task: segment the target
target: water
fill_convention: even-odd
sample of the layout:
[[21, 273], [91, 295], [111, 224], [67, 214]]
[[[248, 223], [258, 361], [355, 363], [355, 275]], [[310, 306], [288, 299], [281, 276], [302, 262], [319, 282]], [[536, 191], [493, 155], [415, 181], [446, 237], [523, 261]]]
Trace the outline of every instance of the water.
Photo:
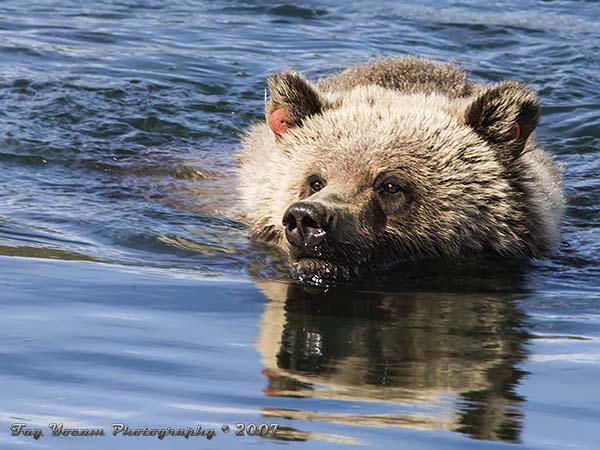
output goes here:
[[[483, 3], [470, 1], [391, 2], [199, 2], [182, 0], [101, 2], [11, 0], [0, 3], [0, 271], [0, 449], [136, 449], [273, 447], [326, 448], [360, 445], [374, 448], [595, 449], [600, 442], [600, 204], [600, 9], [597, 2], [563, 0]], [[235, 199], [234, 156], [242, 130], [263, 117], [264, 76], [287, 67], [314, 78], [374, 56], [408, 54], [455, 60], [479, 80], [518, 79], [531, 85], [541, 96], [543, 107], [538, 137], [563, 166], [569, 201], [561, 247], [546, 260], [505, 264], [412, 265], [393, 277], [356, 288], [315, 289], [290, 282], [282, 258], [248, 242], [243, 226], [229, 211]], [[215, 428], [217, 437], [111, 437], [113, 422], [137, 428]], [[51, 437], [49, 423], [82, 428], [105, 428], [107, 437]], [[234, 436], [235, 423], [278, 424], [276, 437]], [[14, 422], [44, 430], [41, 439], [9, 435]]]

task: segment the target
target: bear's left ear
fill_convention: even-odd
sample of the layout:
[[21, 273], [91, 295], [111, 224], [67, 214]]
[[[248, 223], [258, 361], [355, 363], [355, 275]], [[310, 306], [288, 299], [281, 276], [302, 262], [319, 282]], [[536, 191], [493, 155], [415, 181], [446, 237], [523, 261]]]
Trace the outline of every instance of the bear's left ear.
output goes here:
[[484, 140], [507, 151], [509, 156], [516, 159], [521, 155], [528, 138], [537, 125], [539, 114], [539, 105], [537, 97], [526, 85], [512, 81], [505, 81], [482, 91], [466, 109], [464, 117], [466, 124], [473, 128]]
[[304, 119], [320, 112], [324, 109], [326, 102], [317, 91], [313, 85], [300, 74], [293, 72], [284, 72], [272, 76], [267, 79], [270, 95], [270, 99], [265, 107], [266, 120], [272, 130], [276, 136], [280, 136], [292, 127], [301, 126]]

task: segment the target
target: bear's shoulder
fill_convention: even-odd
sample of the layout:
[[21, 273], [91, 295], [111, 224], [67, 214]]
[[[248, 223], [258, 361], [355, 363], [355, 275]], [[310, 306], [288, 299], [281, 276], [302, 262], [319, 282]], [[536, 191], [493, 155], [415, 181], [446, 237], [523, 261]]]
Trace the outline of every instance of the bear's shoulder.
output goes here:
[[332, 92], [349, 91], [358, 86], [375, 85], [409, 94], [418, 93], [430, 94], [435, 93], [442, 94], [450, 98], [458, 98], [472, 96], [478, 89], [478, 85], [468, 80], [465, 72], [451, 63], [442, 64], [423, 58], [405, 57], [401, 58], [379, 58], [358, 66], [354, 66], [318, 81], [317, 86], [321, 91]]

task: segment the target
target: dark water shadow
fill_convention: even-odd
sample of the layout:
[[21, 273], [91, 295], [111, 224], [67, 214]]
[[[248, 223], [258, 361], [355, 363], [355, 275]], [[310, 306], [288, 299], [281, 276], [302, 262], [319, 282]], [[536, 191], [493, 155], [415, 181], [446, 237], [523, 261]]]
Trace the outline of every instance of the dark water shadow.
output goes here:
[[[406, 272], [396, 278], [395, 286], [388, 281], [391, 291], [358, 289], [354, 287], [330, 287], [326, 289], [277, 281], [256, 281], [268, 300], [262, 319], [257, 347], [261, 355], [266, 381], [266, 396], [310, 399], [305, 409], [263, 409], [265, 416], [360, 426], [447, 430], [464, 434], [472, 438], [515, 443], [520, 441], [522, 427], [524, 398], [517, 393], [517, 388], [526, 374], [518, 365], [526, 359], [529, 334], [524, 330], [526, 315], [518, 306], [519, 296], [514, 293], [524, 290], [524, 271], [516, 267], [503, 265], [502, 269], [492, 264], [460, 277], [458, 268], [440, 272], [438, 267], [423, 268], [419, 279]], [[301, 440], [320, 439], [309, 432], [290, 428], [279, 434], [282, 439]], [[358, 402], [361, 406], [356, 414], [351, 412]], [[348, 407], [339, 407], [339, 401], [348, 403]], [[333, 414], [330, 401], [336, 404]]]

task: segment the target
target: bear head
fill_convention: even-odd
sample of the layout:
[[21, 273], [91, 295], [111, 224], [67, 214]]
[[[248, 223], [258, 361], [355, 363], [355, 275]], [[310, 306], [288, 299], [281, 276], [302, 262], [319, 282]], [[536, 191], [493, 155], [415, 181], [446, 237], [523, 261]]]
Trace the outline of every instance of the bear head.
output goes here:
[[255, 192], [260, 218], [252, 227], [255, 235], [286, 249], [299, 277], [310, 280], [346, 278], [415, 259], [477, 255], [535, 255], [543, 245], [531, 234], [538, 224], [528, 199], [528, 169], [522, 158], [530, 146], [528, 140], [537, 123], [539, 110], [537, 98], [525, 85], [511, 81], [480, 87], [472, 97], [451, 99], [441, 94], [406, 94], [374, 85], [362, 86], [343, 92], [322, 92], [302, 76], [293, 72], [285, 72], [268, 78], [270, 97], [266, 104], [266, 125], [263, 130], [270, 156]]

